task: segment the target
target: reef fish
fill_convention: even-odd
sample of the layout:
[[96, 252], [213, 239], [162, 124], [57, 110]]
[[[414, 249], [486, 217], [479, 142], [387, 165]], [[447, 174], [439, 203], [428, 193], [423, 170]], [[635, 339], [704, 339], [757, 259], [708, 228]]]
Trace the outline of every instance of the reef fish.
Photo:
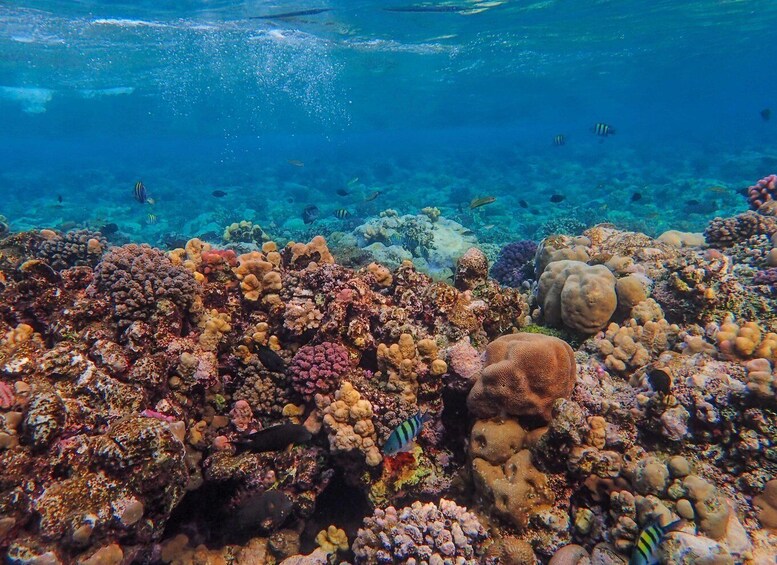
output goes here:
[[147, 194], [146, 189], [142, 181], [137, 181], [134, 186], [134, 197], [138, 202], [142, 203], [146, 203], [147, 199]]
[[261, 362], [267, 369], [273, 372], [284, 372], [286, 369], [286, 365], [283, 359], [274, 351], [269, 347], [265, 345], [258, 345], [258, 355]]
[[304, 162], [294, 159], [293, 159], [286, 161], [291, 165], [297, 167], [304, 167]]
[[351, 213], [346, 209], [339, 209], [335, 210], [334, 215], [339, 219], [344, 219], [351, 215]]
[[470, 203], [469, 208], [473, 209], [495, 202], [496, 198], [492, 196], [484, 196], [486, 197], [481, 197], [473, 199]]
[[447, 5], [439, 5], [435, 6], [427, 5], [412, 5], [408, 6], [384, 7], [383, 10], [388, 12], [411, 13], [450, 13], [463, 12], [469, 10], [469, 8], [465, 6]]
[[399, 426], [393, 430], [388, 439], [383, 447], [383, 453], [386, 455], [393, 455], [405, 449], [418, 434], [422, 428], [424, 423], [432, 419], [428, 413], [419, 413], [402, 422]]
[[565, 137], [563, 134], [559, 134], [554, 137], [553, 141], [554, 145], [559, 146], [565, 145]]
[[632, 203], [633, 202], [636, 202], [641, 200], [642, 198], [642, 194], [638, 192], [636, 192], [632, 194], [630, 199]]
[[764, 108], [764, 109], [760, 111], [760, 115], [763, 121], [769, 121], [771, 117], [771, 109], [769, 108]]
[[329, 8], [320, 8], [316, 9], [311, 9], [288, 12], [269, 15], [248, 17], [248, 19], [280, 19], [316, 15], [331, 11]]
[[593, 131], [596, 135], [604, 137], [615, 134], [615, 130], [612, 127], [605, 123], [598, 123], [594, 125]]
[[215, 190], [212, 192], [212, 196], [218, 198], [220, 198], [226, 196], [227, 194], [225, 191], [221, 190]]
[[374, 191], [369, 194], [365, 196], [364, 200], [366, 201], [370, 201], [374, 200], [379, 196], [380, 196], [382, 192], [380, 191]]
[[560, 194], [554, 194], [550, 197], [550, 201], [553, 203], [559, 203], [565, 200], [565, 196]]
[[316, 205], [310, 205], [305, 207], [302, 213], [302, 219], [305, 224], [309, 224], [315, 221], [319, 216], [320, 212]]
[[253, 452], [265, 452], [282, 451], [291, 445], [308, 442], [313, 436], [303, 425], [297, 424], [281, 424], [260, 430], [232, 442], [239, 452], [245, 451], [249, 450]]
[[226, 516], [222, 526], [229, 535], [241, 535], [256, 531], [257, 527], [266, 531], [271, 531], [281, 527], [292, 511], [293, 503], [289, 496], [279, 490], [268, 490], [263, 492], [251, 494], [239, 502], [233, 511]]
[[683, 520], [677, 520], [665, 526], [661, 526], [656, 522], [646, 527], [641, 533], [636, 543], [630, 560], [628, 565], [652, 565], [658, 562], [656, 555], [659, 546], [667, 534], [677, 530], [682, 524]]

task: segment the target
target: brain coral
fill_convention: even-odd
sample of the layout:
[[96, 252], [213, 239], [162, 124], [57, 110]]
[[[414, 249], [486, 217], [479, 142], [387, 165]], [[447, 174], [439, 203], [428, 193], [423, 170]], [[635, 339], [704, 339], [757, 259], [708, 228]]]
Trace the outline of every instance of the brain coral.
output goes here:
[[312, 398], [316, 393], [328, 394], [336, 388], [341, 378], [350, 369], [349, 354], [347, 349], [342, 345], [331, 342], [324, 342], [317, 345], [307, 345], [299, 349], [289, 367], [289, 373], [292, 378], [292, 385], [296, 391], [308, 398]]
[[616, 279], [608, 268], [602, 265], [590, 266], [580, 261], [570, 260], [562, 260], [550, 263], [540, 277], [537, 298], [542, 307], [543, 316], [548, 323], [556, 326], [562, 324], [578, 332], [589, 334], [595, 333], [607, 325], [617, 306], [617, 298], [615, 289]]
[[196, 297], [198, 287], [192, 273], [183, 267], [176, 267], [163, 252], [147, 245], [128, 244], [109, 251], [95, 270], [95, 283], [99, 289], [108, 293], [113, 304], [115, 316], [121, 328], [136, 320], [148, 320], [153, 314], [161, 300], [167, 300], [171, 302], [183, 312], [187, 312]]
[[468, 397], [467, 404], [471, 413], [478, 418], [500, 417], [505, 415], [522, 416], [540, 416], [550, 421], [553, 401], [571, 395], [576, 379], [576, 364], [572, 348], [564, 341], [555, 337], [538, 334], [519, 333], [500, 337], [487, 346], [485, 367], [476, 381]]
[[353, 548], [356, 564], [368, 564], [451, 563], [473, 565], [480, 562], [483, 542], [488, 538], [486, 531], [474, 514], [446, 499], [441, 499], [438, 505], [416, 501], [410, 506], [398, 510], [390, 506], [386, 510], [376, 509], [373, 516], [365, 519], [363, 528], [359, 529]]

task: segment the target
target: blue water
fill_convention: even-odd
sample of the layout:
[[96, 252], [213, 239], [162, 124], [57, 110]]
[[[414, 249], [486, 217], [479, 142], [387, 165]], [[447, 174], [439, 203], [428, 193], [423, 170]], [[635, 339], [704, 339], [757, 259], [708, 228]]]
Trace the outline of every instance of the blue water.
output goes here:
[[[0, 3], [0, 210], [13, 228], [117, 225], [124, 237], [158, 244], [165, 235], [217, 235], [229, 221], [251, 219], [280, 241], [347, 230], [388, 208], [409, 214], [431, 205], [475, 232], [480, 241], [496, 243], [542, 235], [549, 222], [565, 220], [582, 226], [604, 221], [654, 234], [670, 228], [700, 232], [712, 217], [746, 209], [746, 200], [736, 191], [777, 168], [777, 118], [762, 120], [760, 110], [777, 107], [776, 41], [777, 2], [766, 0], [561, 0], [492, 2], [328, 1], [312, 2], [214, 1], [140, 2], [39, 0]], [[386, 12], [387, 7], [456, 5], [457, 13]], [[142, 180], [155, 204], [140, 204], [131, 197], [135, 181]], [[320, 219], [307, 226], [300, 221], [301, 210], [312, 203], [322, 209]], [[602, 140], [590, 131], [597, 121], [612, 125], [617, 134]], [[328, 9], [318, 14], [284, 18], [253, 19], [306, 9]], [[497, 202], [472, 211], [467, 206], [474, 197], [494, 195]], [[352, 212], [346, 221], [333, 216], [340, 207]], [[563, 147], [551, 144], [556, 133], [567, 136]], [[566, 196], [562, 203], [549, 202], [552, 194]], [[381, 196], [368, 202], [365, 197], [378, 189]], [[211, 195], [216, 188], [228, 194], [221, 199]]]

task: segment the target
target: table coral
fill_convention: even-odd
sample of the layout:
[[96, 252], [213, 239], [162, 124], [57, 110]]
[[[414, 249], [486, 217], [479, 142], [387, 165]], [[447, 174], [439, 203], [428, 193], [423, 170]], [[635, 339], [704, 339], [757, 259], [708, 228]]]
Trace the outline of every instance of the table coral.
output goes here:
[[392, 505], [384, 510], [376, 509], [372, 517], [364, 519], [364, 527], [359, 529], [352, 548], [358, 564], [403, 564], [418, 563], [441, 564], [447, 560], [466, 565], [475, 565], [479, 560], [487, 533], [476, 517], [465, 508], [443, 498], [438, 504], [415, 502], [410, 506], [397, 510]]
[[552, 403], [559, 398], [569, 397], [575, 385], [576, 365], [572, 349], [566, 342], [554, 337], [528, 333], [506, 335], [490, 343], [487, 348], [484, 368], [469, 394], [467, 402], [470, 412], [481, 419], [503, 415], [526, 416], [540, 416], [547, 420], [551, 419]]

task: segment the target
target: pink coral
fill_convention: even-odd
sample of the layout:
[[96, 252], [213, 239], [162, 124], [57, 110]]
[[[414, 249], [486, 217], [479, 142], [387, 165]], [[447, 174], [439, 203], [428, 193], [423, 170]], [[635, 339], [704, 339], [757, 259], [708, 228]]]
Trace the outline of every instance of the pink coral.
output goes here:
[[236, 402], [230, 413], [231, 421], [236, 430], [241, 431], [246, 431], [251, 425], [253, 418], [253, 413], [250, 404], [245, 400], [240, 399]]
[[317, 345], [308, 345], [300, 348], [289, 366], [289, 372], [292, 377], [292, 384], [296, 391], [309, 399], [317, 393], [327, 394], [335, 390], [342, 376], [350, 369], [349, 354], [347, 349], [342, 345], [331, 342], [324, 342]]
[[772, 174], [761, 179], [754, 185], [748, 187], [748, 199], [750, 206], [753, 210], [758, 210], [762, 205], [768, 201], [777, 200], [777, 175]]
[[482, 367], [482, 362], [481, 355], [471, 344], [469, 338], [464, 338], [453, 345], [447, 350], [449, 363], [449, 367], [458, 375], [465, 379], [469, 380], [475, 377]]
[[13, 389], [5, 382], [0, 381], [0, 408], [6, 409], [10, 408], [14, 405], [15, 401], [15, 397]]

